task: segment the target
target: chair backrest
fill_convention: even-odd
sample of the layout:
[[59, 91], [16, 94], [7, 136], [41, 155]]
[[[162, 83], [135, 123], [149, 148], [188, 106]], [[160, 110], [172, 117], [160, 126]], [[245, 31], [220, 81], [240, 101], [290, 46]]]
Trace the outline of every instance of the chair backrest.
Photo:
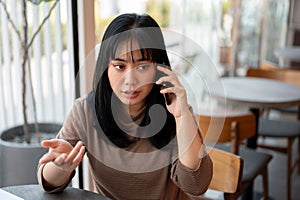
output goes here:
[[300, 70], [289, 69], [281, 68], [264, 68], [266, 69], [249, 68], [247, 71], [246, 76], [250, 77], [254, 77], [267, 78], [276, 80], [288, 83], [295, 86], [300, 87]]
[[271, 69], [276, 69], [277, 67], [277, 69], [281, 67], [276, 64], [271, 62], [269, 62], [263, 61], [265, 62], [261, 62], [259, 66], [259, 68], [268, 70]]
[[269, 69], [273, 70], [276, 69], [274, 70], [279, 69], [284, 69], [299, 70], [300, 68], [300, 66], [298, 65], [284, 66], [280, 66], [277, 64], [271, 62], [265, 61], [264, 61], [260, 63], [259, 68], [264, 69], [270, 70]]
[[212, 149], [208, 149], [208, 151], [213, 163], [213, 176], [211, 182], [209, 186], [209, 189], [220, 191], [226, 193], [235, 193], [241, 183], [242, 178], [243, 166], [243, 159], [237, 155], [221, 150], [214, 148], [210, 148]]
[[[255, 135], [256, 131], [256, 122], [255, 117], [253, 113], [250, 112], [242, 115], [223, 116], [198, 115], [199, 126], [202, 134], [204, 135], [206, 142], [211, 143], [226, 143], [231, 142], [231, 152], [235, 154], [239, 154], [239, 146], [242, 141], [251, 137]], [[223, 122], [224, 123], [222, 128], [220, 130], [220, 124], [221, 126]]]

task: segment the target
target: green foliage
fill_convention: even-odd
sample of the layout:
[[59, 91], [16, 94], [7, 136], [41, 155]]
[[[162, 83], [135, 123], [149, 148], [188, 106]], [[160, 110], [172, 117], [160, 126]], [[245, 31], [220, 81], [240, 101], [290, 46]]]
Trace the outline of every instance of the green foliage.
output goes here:
[[[152, 16], [158, 23], [161, 27], [166, 27], [169, 25], [170, 5], [170, 0], [148, 0], [146, 6], [147, 11], [146, 12]], [[116, 16], [112, 16], [108, 18], [102, 18], [96, 15], [95, 16], [95, 27], [96, 43], [101, 43], [101, 40], [105, 30], [109, 23]]]
[[53, 1], [54, 0], [27, 0], [34, 4], [38, 5], [42, 2], [46, 2], [45, 3]]
[[167, 27], [169, 24], [170, 3], [170, 1], [168, 0], [163, 0], [159, 1], [155, 0], [149, 0], [147, 3], [147, 11], [158, 23], [161, 27]]
[[103, 36], [105, 30], [109, 23], [114, 17], [113, 15], [112, 17], [108, 18], [95, 18], [95, 24], [96, 24], [95, 28], [96, 44], [101, 43], [101, 40]]
[[224, 14], [228, 12], [229, 10], [230, 8], [231, 10], [231, 5], [232, 7], [230, 0], [225, 0], [227, 1], [223, 1], [222, 4], [222, 13]]

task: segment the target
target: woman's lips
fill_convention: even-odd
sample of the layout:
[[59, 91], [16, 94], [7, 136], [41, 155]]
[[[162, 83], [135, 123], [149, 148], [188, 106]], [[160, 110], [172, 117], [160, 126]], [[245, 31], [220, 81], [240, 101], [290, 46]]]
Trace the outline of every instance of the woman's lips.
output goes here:
[[136, 98], [139, 94], [141, 92], [137, 91], [124, 91], [123, 94], [124, 94], [126, 98], [131, 99], [132, 99]]

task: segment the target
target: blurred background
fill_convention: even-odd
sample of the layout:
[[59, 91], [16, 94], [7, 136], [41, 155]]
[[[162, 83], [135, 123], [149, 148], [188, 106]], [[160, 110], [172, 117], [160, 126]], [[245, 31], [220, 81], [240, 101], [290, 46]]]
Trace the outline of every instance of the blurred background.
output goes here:
[[[282, 68], [291, 68], [300, 69], [300, 0], [168, 0], [49, 0], [0, 0], [0, 132], [10, 128], [24, 123], [24, 112], [26, 111], [29, 123], [38, 122], [57, 123], [62, 124], [75, 98], [86, 95], [91, 89], [95, 62], [97, 55], [97, 48], [101, 42], [102, 36], [107, 26], [113, 18], [122, 13], [148, 13], [156, 20], [163, 29], [167, 48], [173, 69], [179, 74], [188, 90], [191, 105], [198, 105], [204, 88], [213, 80], [226, 76], [243, 76], [249, 67], [259, 68], [263, 63], [269, 63]], [[277, 189], [272, 188], [271, 196], [276, 196]], [[2, 155], [3, 151], [0, 148], [0, 162], [4, 163]], [[24, 64], [24, 57], [28, 62]]]
[[[209, 56], [210, 64], [216, 68], [207, 74], [212, 77], [225, 76], [243, 75], [248, 67], [258, 67], [261, 62], [270, 62], [282, 66], [299, 66], [299, 61], [280, 56], [280, 50], [296, 46], [300, 44], [300, 11], [300, 3], [296, 0], [179, 0], [172, 1], [168, 0], [85, 0], [69, 1], [57, 1], [49, 17], [35, 37], [29, 50], [30, 70], [30, 78], [32, 85], [27, 84], [27, 105], [29, 122], [34, 120], [33, 110], [35, 106], [38, 121], [55, 121], [62, 122], [76, 95], [81, 95], [90, 90], [93, 67], [84, 68], [87, 58], [91, 57], [94, 49], [100, 42], [104, 31], [109, 22], [116, 16], [126, 12], [147, 13], [154, 17], [164, 30], [172, 32], [171, 36], [166, 38], [167, 47], [170, 51], [175, 48], [181, 48], [182, 56], [186, 56], [189, 62], [194, 65], [200, 54], [197, 50], [191, 51], [190, 47], [185, 47], [180, 35], [189, 40]], [[10, 21], [14, 22], [17, 29], [22, 33], [22, 26], [23, 22], [21, 1], [13, 0], [1, 0], [0, 9], [1, 20], [0, 25], [0, 89], [0, 131], [17, 124], [22, 124], [21, 77], [22, 45]], [[42, 2], [38, 6], [27, 0], [28, 36], [32, 38], [39, 25], [56, 1]], [[80, 89], [75, 93], [75, 85], [74, 76], [81, 69]], [[188, 66], [181, 67], [180, 72], [187, 72]], [[174, 69], [179, 64], [174, 57]], [[32, 94], [35, 98], [35, 102], [32, 102]], [[7, 18], [7, 13], [11, 15]], [[190, 51], [186, 53], [182, 51]]]

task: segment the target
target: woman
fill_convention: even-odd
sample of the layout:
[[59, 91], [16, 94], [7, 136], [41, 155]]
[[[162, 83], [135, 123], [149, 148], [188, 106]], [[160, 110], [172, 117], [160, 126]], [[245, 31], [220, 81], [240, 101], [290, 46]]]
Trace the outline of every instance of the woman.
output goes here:
[[192, 198], [202, 194], [206, 191], [212, 177], [212, 164], [210, 158], [205, 152], [202, 138], [187, 102], [186, 92], [176, 76], [171, 70], [169, 60], [166, 52], [162, 33], [158, 25], [149, 15], [124, 14], [115, 18], [110, 24], [104, 34], [97, 61], [94, 79], [94, 89], [87, 97], [77, 99], [56, 139], [42, 141], [42, 146], [50, 150], [41, 158], [38, 173], [38, 180], [46, 192], [54, 192], [63, 190], [68, 184], [74, 175], [74, 170], [79, 164], [86, 151], [89, 161], [91, 175], [96, 191], [112, 199], [184, 199], [188, 196]]

